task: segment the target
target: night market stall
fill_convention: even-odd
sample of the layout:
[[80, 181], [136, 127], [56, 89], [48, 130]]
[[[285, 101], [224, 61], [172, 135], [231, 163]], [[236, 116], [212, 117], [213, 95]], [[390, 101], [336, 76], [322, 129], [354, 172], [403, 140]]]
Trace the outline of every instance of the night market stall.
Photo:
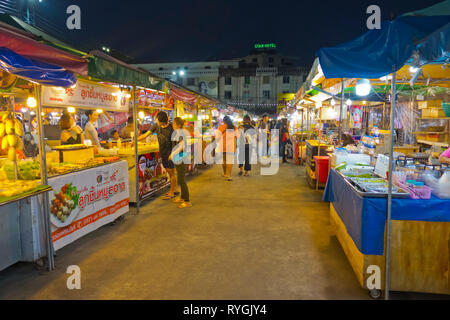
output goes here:
[[2, 122], [0, 126], [1, 144], [0, 195], [0, 225], [2, 229], [0, 233], [0, 270], [18, 261], [38, 261], [46, 256], [50, 271], [54, 268], [53, 250], [49, 209], [49, 195], [52, 191], [47, 178], [45, 148], [43, 135], [42, 116], [40, 109], [40, 93], [41, 85], [68, 87], [76, 83], [76, 78], [72, 72], [87, 73], [87, 62], [83, 59], [61, 50], [49, 47], [36, 41], [31, 34], [4, 25], [0, 29], [0, 39], [2, 44], [0, 55], [2, 73], [1, 104]]
[[[319, 62], [324, 78], [341, 80], [341, 107], [346, 96], [344, 79], [353, 79], [355, 93], [361, 98], [374, 93], [371, 80], [384, 81], [388, 90], [384, 102], [389, 105], [388, 155], [373, 153], [377, 157], [364, 153], [364, 141], [356, 157], [347, 150], [340, 149], [335, 152], [337, 159], [335, 169], [331, 169], [323, 199], [330, 202], [330, 219], [338, 238], [361, 285], [370, 290], [371, 297], [379, 297], [381, 289], [385, 290], [385, 298], [389, 299], [389, 290], [438, 293], [449, 294], [449, 246], [450, 230], [449, 169], [442, 164], [422, 168], [417, 161], [394, 157], [395, 122], [402, 90], [399, 84], [406, 79], [409, 86], [414, 89], [417, 84], [424, 83], [428, 89], [434, 86], [448, 88], [448, 67], [445, 63], [449, 56], [450, 12], [439, 12], [434, 15], [404, 15], [394, 20], [383, 23], [381, 30], [370, 30], [357, 39], [333, 48], [324, 48], [318, 51]], [[427, 112], [440, 116], [440, 107], [443, 113], [449, 96], [445, 93], [438, 104], [438, 108], [433, 108], [432, 96], [423, 97], [413, 93], [412, 98], [422, 102], [422, 109], [435, 110], [422, 113], [422, 118], [427, 118]], [[439, 65], [447, 76], [432, 83], [433, 78], [425, 73], [429, 65]], [[433, 135], [435, 131], [445, 136], [442, 126], [436, 125], [433, 131], [427, 131], [424, 135]], [[402, 125], [406, 127], [407, 121], [403, 120]]]

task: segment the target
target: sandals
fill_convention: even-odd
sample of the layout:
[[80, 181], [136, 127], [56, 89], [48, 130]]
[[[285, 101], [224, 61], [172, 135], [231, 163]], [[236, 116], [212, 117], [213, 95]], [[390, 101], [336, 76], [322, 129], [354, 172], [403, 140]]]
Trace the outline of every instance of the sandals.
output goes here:
[[176, 197], [175, 193], [173, 196], [167, 195], [166, 195], [161, 199], [164, 200], [168, 200], [172, 199]]
[[185, 208], [192, 207], [192, 204], [189, 202], [184, 202], [184, 201], [177, 207], [180, 208]]
[[177, 198], [172, 201], [174, 203], [180, 203], [184, 202], [184, 200], [180, 198]]

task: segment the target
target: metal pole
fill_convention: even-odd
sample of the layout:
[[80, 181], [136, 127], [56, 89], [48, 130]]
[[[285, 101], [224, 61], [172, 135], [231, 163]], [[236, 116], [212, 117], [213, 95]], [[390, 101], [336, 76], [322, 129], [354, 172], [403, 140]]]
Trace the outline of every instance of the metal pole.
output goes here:
[[391, 214], [392, 192], [392, 182], [393, 160], [394, 131], [394, 119], [396, 100], [396, 72], [394, 72], [392, 76], [391, 87], [391, 99], [390, 122], [391, 139], [389, 150], [388, 192], [387, 205], [387, 223], [386, 246], [386, 251], [385, 274], [385, 299], [388, 300], [389, 299], [390, 277], [390, 254], [391, 232]]
[[[321, 107], [319, 112], [320, 112], [319, 126], [318, 139], [318, 155], [316, 156], [320, 156], [320, 151], [321, 141], [320, 141], [322, 134], [321, 126], [322, 122], [322, 111], [323, 107]], [[318, 190], [319, 180], [319, 173], [321, 172], [317, 172], [318, 169], [316, 165], [315, 167], [316, 177], [316, 191]]]
[[[44, 185], [48, 185], [47, 169], [46, 162], [46, 157], [43, 126], [42, 117], [42, 110], [41, 85], [35, 85], [36, 98], [37, 104], [38, 132], [39, 140], [39, 149], [41, 169], [41, 180]], [[51, 234], [51, 229], [49, 207], [49, 203], [48, 192], [43, 193], [43, 200], [44, 230], [47, 236], [47, 249], [48, 267], [49, 271], [53, 270], [55, 269], [54, 258], [54, 251], [52, 239]]]
[[340, 108], [339, 125], [339, 146], [342, 142], [342, 118], [343, 114], [344, 96], [344, 78], [342, 78], [341, 93], [341, 103]]
[[139, 134], [137, 124], [137, 106], [135, 96], [136, 87], [134, 86], [133, 85], [132, 96], [133, 101], [132, 103], [133, 111], [134, 133], [134, 137], [135, 159], [135, 186], [136, 208], [136, 213], [139, 214], [140, 205], [139, 186], [139, 171], [138, 173], [139, 167], [139, 161], [138, 156], [139, 158], [138, 147], [138, 138]]
[[304, 164], [303, 163], [302, 158], [303, 160], [303, 153], [302, 155], [303, 147], [302, 149], [303, 139], [303, 122], [304, 110], [302, 107], [301, 114], [302, 114], [301, 117], [302, 117], [301, 120], [301, 130], [300, 147], [300, 165]]

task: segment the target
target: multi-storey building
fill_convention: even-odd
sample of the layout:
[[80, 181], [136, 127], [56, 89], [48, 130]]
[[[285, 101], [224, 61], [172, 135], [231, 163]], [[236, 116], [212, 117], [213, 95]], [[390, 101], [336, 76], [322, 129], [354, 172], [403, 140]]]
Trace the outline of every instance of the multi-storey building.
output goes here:
[[139, 64], [135, 65], [149, 71], [158, 76], [178, 82], [188, 88], [217, 98], [231, 105], [239, 106], [245, 109], [254, 111], [273, 110], [277, 104], [277, 95], [285, 93], [295, 93], [301, 86], [307, 74], [307, 68], [297, 66], [295, 58], [280, 55], [274, 50], [253, 50], [249, 56], [228, 60], [182, 63], [159, 63]]

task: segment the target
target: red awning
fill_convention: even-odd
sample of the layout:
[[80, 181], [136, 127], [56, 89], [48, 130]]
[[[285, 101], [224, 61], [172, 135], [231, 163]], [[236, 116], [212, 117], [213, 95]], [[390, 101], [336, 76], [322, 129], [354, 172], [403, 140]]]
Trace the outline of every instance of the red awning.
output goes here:
[[61, 67], [69, 71], [85, 76], [88, 74], [88, 64], [86, 60], [81, 57], [72, 54], [56, 48], [51, 47], [29, 38], [24, 35], [4, 28], [0, 28], [0, 45], [9, 49], [20, 55], [27, 57], [27, 58], [43, 62]]
[[195, 104], [197, 101], [198, 96], [189, 92], [186, 91], [178, 88], [175, 86], [171, 84], [170, 85], [170, 93], [172, 97], [176, 100], [180, 100], [186, 103]]

